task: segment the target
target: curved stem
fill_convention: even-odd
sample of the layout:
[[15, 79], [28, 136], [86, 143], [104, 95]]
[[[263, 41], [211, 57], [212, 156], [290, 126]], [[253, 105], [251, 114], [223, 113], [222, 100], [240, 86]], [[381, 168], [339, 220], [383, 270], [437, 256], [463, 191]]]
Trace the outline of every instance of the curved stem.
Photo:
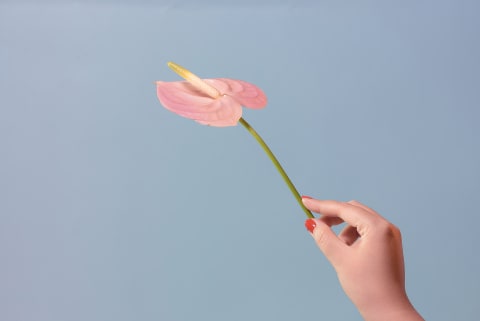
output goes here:
[[248, 122], [244, 119], [240, 117], [239, 121], [250, 133], [257, 141], [261, 146], [267, 155], [273, 163], [280, 174], [289, 188], [295, 198], [304, 212], [305, 212], [306, 216], [310, 218], [314, 218], [313, 214], [303, 205], [300, 195], [292, 182], [273, 153], [268, 146], [261, 137]]

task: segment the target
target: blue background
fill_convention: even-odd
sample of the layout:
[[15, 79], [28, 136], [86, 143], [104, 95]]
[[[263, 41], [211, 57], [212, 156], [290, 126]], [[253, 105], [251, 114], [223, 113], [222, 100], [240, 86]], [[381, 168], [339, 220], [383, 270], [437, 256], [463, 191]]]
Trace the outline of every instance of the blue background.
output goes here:
[[154, 80], [179, 80], [165, 65], [171, 59], [205, 78], [228, 77], [254, 82], [264, 90], [270, 100], [266, 110], [244, 112], [245, 118], [257, 129], [271, 147], [301, 193], [323, 199], [358, 200], [374, 208], [403, 230], [408, 294], [418, 309], [427, 320], [473, 320], [479, 316], [480, 266], [478, 243], [480, 174], [479, 125], [480, 79], [480, 6], [477, 1], [121, 1], [0, 1], [0, 321], [102, 320], [362, 320], [340, 287], [334, 271], [303, 227], [304, 215], [260, 147], [241, 126], [225, 128], [205, 127], [166, 111], [157, 101]]

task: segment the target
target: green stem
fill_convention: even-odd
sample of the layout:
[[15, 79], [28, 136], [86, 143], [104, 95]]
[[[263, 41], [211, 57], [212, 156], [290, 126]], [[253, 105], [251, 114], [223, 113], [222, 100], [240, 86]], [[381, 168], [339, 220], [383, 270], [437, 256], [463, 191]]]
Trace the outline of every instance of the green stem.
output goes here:
[[273, 163], [292, 193], [302, 209], [309, 218], [314, 218], [313, 214], [303, 205], [300, 195], [288, 176], [277, 159], [268, 146], [258, 133], [254, 129], [245, 119], [241, 118], [240, 117], [239, 121], [250, 133], [257, 141], [261, 146], [267, 155]]

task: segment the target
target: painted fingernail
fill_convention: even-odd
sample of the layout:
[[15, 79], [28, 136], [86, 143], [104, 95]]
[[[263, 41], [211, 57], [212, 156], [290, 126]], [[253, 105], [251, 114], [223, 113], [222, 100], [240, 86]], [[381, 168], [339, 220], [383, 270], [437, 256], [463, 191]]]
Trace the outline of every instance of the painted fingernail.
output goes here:
[[316, 222], [312, 219], [310, 218], [305, 221], [305, 226], [307, 230], [311, 233], [313, 233], [313, 231], [316, 226]]
[[312, 199], [312, 197], [304, 195], [302, 195], [301, 198], [304, 199]]

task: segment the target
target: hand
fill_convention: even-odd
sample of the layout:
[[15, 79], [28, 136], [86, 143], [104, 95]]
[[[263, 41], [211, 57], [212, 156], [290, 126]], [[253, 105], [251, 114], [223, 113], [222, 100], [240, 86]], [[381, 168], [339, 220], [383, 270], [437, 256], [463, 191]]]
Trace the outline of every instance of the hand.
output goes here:
[[[310, 231], [318, 246], [336, 270], [340, 282], [345, 292], [355, 305], [365, 320], [369, 321], [424, 320], [415, 310], [408, 298], [405, 289], [405, 277], [401, 237], [400, 230], [373, 210], [356, 201], [344, 202], [315, 200], [304, 196], [301, 200], [309, 210], [322, 214], [321, 218], [315, 219], [309, 219], [304, 223]], [[337, 236], [330, 227], [344, 222], [346, 226]]]

